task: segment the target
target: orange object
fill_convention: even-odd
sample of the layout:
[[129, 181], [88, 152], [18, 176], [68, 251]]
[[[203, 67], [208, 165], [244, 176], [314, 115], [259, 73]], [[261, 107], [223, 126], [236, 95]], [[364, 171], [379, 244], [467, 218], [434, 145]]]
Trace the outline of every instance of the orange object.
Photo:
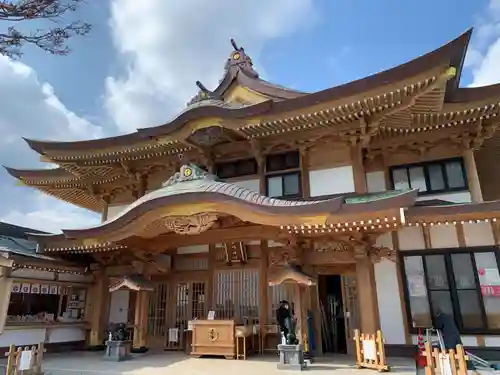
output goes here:
[[426, 362], [425, 351], [425, 347], [423, 335], [421, 330], [419, 327], [418, 332], [418, 339], [417, 343], [418, 349], [416, 357], [416, 364], [417, 368], [423, 368], [426, 366], [427, 360]]

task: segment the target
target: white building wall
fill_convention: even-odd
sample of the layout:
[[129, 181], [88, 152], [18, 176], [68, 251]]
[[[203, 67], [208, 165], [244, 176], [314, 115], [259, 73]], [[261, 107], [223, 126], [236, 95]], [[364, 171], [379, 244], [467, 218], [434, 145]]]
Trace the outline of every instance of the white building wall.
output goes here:
[[383, 171], [373, 171], [375, 172], [370, 172], [366, 173], [367, 189], [369, 193], [373, 193], [386, 191], [387, 189], [385, 177], [385, 172]]
[[110, 220], [118, 216], [121, 212], [127, 208], [127, 205], [111, 205], [108, 207], [108, 211], [107, 220]]
[[[396, 263], [385, 259], [380, 262], [376, 263], [374, 267], [375, 275], [380, 324], [384, 339], [387, 344], [405, 344], [406, 337], [404, 326], [403, 313], [400, 299], [395, 297], [403, 293], [399, 291], [398, 274], [398, 267]], [[377, 243], [378, 246], [383, 246], [393, 249], [391, 233], [387, 233], [378, 238]]]
[[353, 170], [351, 165], [326, 169], [314, 170], [309, 172], [310, 196], [312, 197], [335, 194], [347, 193], [355, 191]]

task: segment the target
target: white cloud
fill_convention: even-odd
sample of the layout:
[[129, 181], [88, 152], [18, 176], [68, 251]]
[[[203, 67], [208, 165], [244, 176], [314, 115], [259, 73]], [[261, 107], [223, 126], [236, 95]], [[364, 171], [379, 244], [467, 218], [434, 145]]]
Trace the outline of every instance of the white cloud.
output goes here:
[[466, 57], [465, 66], [472, 69], [473, 80], [469, 86], [474, 87], [500, 83], [500, 70], [498, 67], [500, 64], [500, 0], [490, 0], [487, 8], [483, 16], [478, 23], [472, 44]]
[[[0, 158], [1, 164], [19, 168], [38, 168], [46, 166], [39, 162], [39, 156], [26, 145], [21, 137], [40, 139], [71, 140], [98, 137], [103, 135], [102, 129], [94, 125], [67, 109], [57, 97], [52, 86], [39, 80], [34, 70], [23, 63], [0, 56], [0, 92], [3, 93], [0, 114]], [[17, 187], [15, 180], [3, 170], [0, 173], [0, 193], [1, 198], [0, 221], [51, 231], [57, 231], [61, 228], [90, 223], [95, 216], [86, 211], [45, 196], [32, 189]]]
[[223, 0], [142, 0], [139, 8], [136, 0], [111, 0], [111, 24], [114, 43], [126, 65], [126, 74], [118, 77], [107, 77], [105, 106], [120, 131], [129, 132], [141, 127], [158, 125], [167, 121], [181, 108], [196, 91], [195, 81], [199, 80], [209, 87], [214, 87], [222, 77], [224, 64], [231, 50], [229, 39], [234, 37], [256, 61], [266, 42], [272, 39], [287, 36], [306, 26], [317, 18], [312, 0], [235, 0], [231, 1]]

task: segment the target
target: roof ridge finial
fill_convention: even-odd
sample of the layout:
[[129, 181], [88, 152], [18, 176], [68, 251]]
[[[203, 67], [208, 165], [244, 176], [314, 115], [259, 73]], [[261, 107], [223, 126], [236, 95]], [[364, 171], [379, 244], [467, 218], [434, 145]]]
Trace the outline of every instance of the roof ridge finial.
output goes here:
[[252, 60], [245, 51], [245, 50], [242, 46], [238, 46], [234, 38], [231, 38], [230, 41], [234, 51], [231, 52], [230, 56], [227, 61], [225, 67], [225, 71], [228, 72], [232, 68], [238, 69], [243, 72], [248, 76], [255, 79], [259, 77], [259, 75], [253, 68], [253, 64]]
[[201, 82], [197, 80], [196, 85], [199, 89], [198, 93], [187, 103], [188, 106], [204, 100], [220, 100], [221, 98], [212, 91], [211, 91], [204, 86]]
[[234, 38], [231, 38], [230, 41], [235, 51], [240, 51], [240, 47], [239, 49]]

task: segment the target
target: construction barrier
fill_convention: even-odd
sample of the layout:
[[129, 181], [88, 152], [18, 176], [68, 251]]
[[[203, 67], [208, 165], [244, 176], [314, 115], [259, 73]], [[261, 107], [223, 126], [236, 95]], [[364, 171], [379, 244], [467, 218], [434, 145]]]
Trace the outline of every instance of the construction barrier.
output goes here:
[[426, 358], [425, 375], [468, 375], [467, 366], [467, 362], [469, 359], [462, 345], [457, 345], [456, 349], [445, 350], [441, 350], [437, 348], [432, 348], [431, 343], [427, 342], [425, 345], [425, 354]]
[[46, 351], [42, 342], [38, 346], [24, 347], [19, 347], [16, 349], [15, 345], [10, 345], [9, 351], [5, 355], [7, 358], [7, 365], [5, 375], [15, 375], [19, 374], [42, 375], [42, 367], [43, 355]]
[[362, 333], [358, 330], [354, 330], [354, 337], [356, 353], [356, 369], [365, 368], [374, 369], [380, 372], [390, 371], [390, 368], [387, 363], [385, 352], [384, 342], [381, 331], [379, 330], [374, 334], [366, 334]]

